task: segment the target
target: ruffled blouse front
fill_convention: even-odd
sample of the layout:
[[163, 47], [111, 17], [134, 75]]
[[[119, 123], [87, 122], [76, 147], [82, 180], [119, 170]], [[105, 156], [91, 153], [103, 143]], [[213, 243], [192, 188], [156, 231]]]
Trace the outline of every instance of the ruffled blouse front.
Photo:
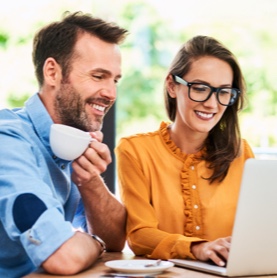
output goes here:
[[201, 233], [199, 233], [200, 227], [202, 227], [201, 214], [199, 209], [200, 205], [198, 191], [194, 189], [196, 189], [196, 184], [190, 184], [190, 178], [193, 178], [196, 165], [200, 163], [201, 159], [205, 152], [202, 150], [195, 154], [188, 155], [182, 152], [180, 148], [176, 146], [174, 142], [170, 139], [170, 135], [168, 129], [169, 123], [162, 122], [160, 126], [160, 132], [162, 139], [166, 145], [171, 151], [175, 155], [181, 158], [183, 162], [183, 167], [181, 168], [180, 177], [181, 187], [184, 204], [184, 215], [185, 219], [184, 228], [184, 235], [191, 237], [194, 236], [201, 236]]
[[121, 196], [128, 213], [127, 227], [128, 241], [131, 249], [138, 255], [146, 255], [152, 258], [166, 259], [176, 257], [180, 258], [193, 257], [190, 251], [191, 242], [214, 239], [231, 235], [244, 161], [248, 158], [254, 156], [246, 141], [243, 141], [243, 147], [241, 156], [234, 160], [230, 167], [227, 177], [220, 183], [209, 184], [207, 180], [202, 178], [210, 176], [212, 172], [206, 166], [205, 161], [201, 160], [204, 151], [188, 155], [182, 152], [170, 138], [168, 127], [169, 123], [162, 122], [159, 129], [154, 132], [139, 134], [121, 139], [116, 149], [118, 177]]

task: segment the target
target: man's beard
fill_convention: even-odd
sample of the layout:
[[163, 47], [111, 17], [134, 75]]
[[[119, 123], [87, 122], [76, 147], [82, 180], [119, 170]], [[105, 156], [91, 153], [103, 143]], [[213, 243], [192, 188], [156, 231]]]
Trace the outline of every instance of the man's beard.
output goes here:
[[57, 93], [54, 103], [55, 112], [59, 119], [62, 124], [71, 126], [80, 129], [84, 131], [90, 131], [88, 132], [100, 130], [102, 129], [103, 116], [96, 116], [95, 115], [93, 119], [92, 116], [88, 115], [85, 109], [86, 103], [92, 103], [90, 98], [90, 102], [87, 100], [83, 100], [78, 92], [69, 84], [62, 83], [60, 89]]

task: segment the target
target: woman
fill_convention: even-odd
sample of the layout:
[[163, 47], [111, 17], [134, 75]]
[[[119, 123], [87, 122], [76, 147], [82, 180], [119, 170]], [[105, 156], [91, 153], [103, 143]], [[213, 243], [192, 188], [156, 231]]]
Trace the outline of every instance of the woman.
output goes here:
[[241, 139], [237, 113], [243, 108], [245, 89], [244, 78], [234, 55], [219, 42], [211, 37], [196, 36], [182, 46], [172, 63], [165, 81], [165, 103], [170, 123], [162, 122], [158, 131], [136, 135], [121, 139], [116, 149], [118, 172], [121, 196], [128, 213], [127, 232], [129, 245], [136, 255], [145, 255], [150, 258], [168, 259], [173, 258], [191, 258], [205, 261], [210, 260], [223, 267], [228, 259], [231, 237], [244, 163], [249, 158], [254, 156], [247, 142]]

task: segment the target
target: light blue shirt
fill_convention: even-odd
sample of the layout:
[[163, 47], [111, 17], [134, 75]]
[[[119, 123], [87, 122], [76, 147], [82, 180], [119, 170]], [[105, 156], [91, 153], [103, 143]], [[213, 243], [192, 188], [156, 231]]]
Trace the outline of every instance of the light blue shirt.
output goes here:
[[[75, 227], [85, 225], [85, 220], [83, 216], [83, 207], [78, 189], [75, 184], [71, 182], [71, 162], [59, 159], [52, 152], [49, 143], [49, 137], [50, 127], [53, 122], [38, 95], [34, 94], [26, 103], [24, 108], [10, 110], [6, 109], [0, 110], [0, 277], [21, 277], [39, 268], [41, 264], [67, 240], [74, 234], [72, 221]], [[80, 214], [74, 218], [77, 208]]]

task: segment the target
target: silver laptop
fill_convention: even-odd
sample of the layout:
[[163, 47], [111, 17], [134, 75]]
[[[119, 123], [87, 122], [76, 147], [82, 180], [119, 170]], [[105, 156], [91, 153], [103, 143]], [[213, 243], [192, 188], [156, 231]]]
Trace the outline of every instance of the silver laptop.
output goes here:
[[277, 160], [266, 160], [248, 159], [245, 163], [240, 193], [232, 235], [232, 239], [228, 262], [226, 267], [221, 267], [204, 262], [180, 259], [170, 259], [175, 265], [196, 270], [207, 272], [223, 276], [241, 276], [264, 275], [277, 274]]

